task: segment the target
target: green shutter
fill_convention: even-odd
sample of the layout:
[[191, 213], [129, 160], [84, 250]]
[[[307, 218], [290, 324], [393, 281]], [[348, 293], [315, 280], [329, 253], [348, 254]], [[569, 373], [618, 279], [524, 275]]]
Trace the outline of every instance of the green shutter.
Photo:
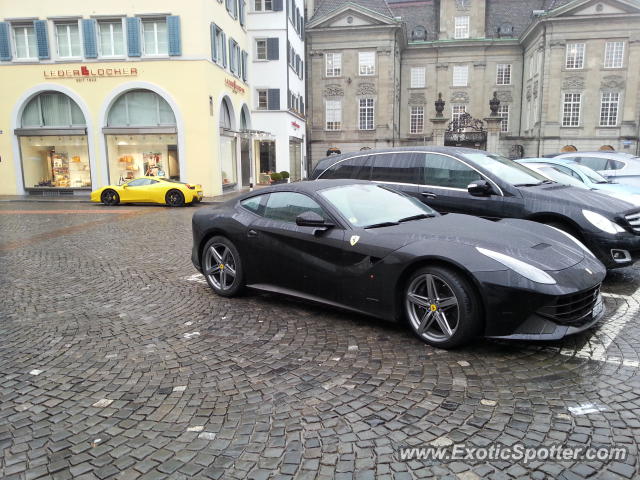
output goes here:
[[50, 59], [48, 36], [48, 25], [46, 20], [36, 20], [33, 22], [36, 35], [36, 39], [38, 54], [39, 59]]
[[96, 21], [92, 19], [83, 19], [82, 22], [83, 38], [84, 50], [84, 54], [86, 58], [97, 58], [98, 54], [97, 50], [96, 31]]

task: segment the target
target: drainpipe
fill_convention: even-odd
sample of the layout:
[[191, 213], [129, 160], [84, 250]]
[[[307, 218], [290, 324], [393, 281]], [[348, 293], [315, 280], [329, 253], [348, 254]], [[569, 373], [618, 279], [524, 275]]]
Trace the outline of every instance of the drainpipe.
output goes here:
[[[537, 156], [540, 157], [541, 155], [540, 148], [541, 150], [541, 135], [543, 122], [542, 121], [543, 112], [544, 86], [544, 76], [542, 72], [538, 72], [541, 75], [540, 86], [539, 100], [540, 104], [539, 105], [540, 119], [537, 136], [538, 136], [537, 147]], [[546, 43], [547, 25], [545, 22], [543, 33], [543, 48], [542, 69], [544, 72], [544, 68], [546, 61], [546, 50], [547, 52]]]

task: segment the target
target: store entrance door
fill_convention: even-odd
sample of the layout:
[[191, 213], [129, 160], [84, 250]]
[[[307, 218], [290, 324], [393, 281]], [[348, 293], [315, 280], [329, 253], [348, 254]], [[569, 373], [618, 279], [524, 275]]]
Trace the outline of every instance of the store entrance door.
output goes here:
[[250, 140], [242, 138], [241, 143], [241, 183], [243, 187], [248, 187], [251, 182], [251, 170], [250, 147]]

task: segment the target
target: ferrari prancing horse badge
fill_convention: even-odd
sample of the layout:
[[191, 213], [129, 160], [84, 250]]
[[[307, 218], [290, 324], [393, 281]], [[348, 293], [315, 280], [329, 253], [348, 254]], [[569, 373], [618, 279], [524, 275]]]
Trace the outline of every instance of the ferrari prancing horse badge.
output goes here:
[[353, 235], [350, 240], [350, 242], [351, 246], [355, 246], [355, 244], [359, 241], [360, 237], [356, 235]]

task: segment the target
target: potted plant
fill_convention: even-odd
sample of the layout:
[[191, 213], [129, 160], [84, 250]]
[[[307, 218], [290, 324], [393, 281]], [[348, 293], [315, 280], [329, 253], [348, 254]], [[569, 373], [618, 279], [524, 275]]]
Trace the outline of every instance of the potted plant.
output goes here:
[[275, 172], [270, 174], [271, 180], [271, 184], [276, 184], [283, 183], [283, 180], [281, 174], [277, 172]]
[[284, 182], [287, 183], [289, 182], [290, 175], [289, 172], [285, 171], [281, 171], [280, 174]]

